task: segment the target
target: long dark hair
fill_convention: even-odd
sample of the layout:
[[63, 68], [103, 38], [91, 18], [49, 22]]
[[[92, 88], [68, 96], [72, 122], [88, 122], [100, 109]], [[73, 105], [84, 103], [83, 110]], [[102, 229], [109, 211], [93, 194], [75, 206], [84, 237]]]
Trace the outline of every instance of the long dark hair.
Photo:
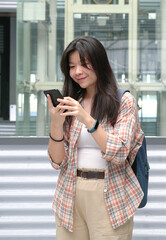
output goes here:
[[62, 56], [61, 63], [61, 69], [64, 76], [63, 96], [69, 96], [77, 100], [84, 97], [86, 89], [81, 88], [69, 75], [69, 56], [71, 52], [78, 51], [82, 65], [86, 67], [86, 60], [88, 57], [88, 60], [92, 66], [96, 74], [97, 78], [97, 90], [94, 99], [91, 112], [92, 116], [100, 121], [105, 120], [108, 122], [115, 123], [118, 115], [120, 104], [118, 96], [118, 89], [115, 77], [110, 65], [108, 59], [105, 49], [101, 43], [96, 39], [92, 37], [88, 36], [82, 36], [72, 41], [67, 47], [64, 52]]

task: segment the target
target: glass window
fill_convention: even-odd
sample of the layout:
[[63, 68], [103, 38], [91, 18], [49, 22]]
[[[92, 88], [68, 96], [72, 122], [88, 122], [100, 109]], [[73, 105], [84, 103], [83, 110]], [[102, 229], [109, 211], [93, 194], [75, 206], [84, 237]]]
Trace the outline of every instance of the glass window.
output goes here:
[[[42, 2], [26, 0], [19, 0], [17, 10], [17, 110], [16, 135], [48, 135], [48, 131], [50, 122], [46, 99], [43, 93], [44, 89], [58, 88], [61, 90], [63, 82], [63, 76], [60, 69], [60, 59], [66, 42], [82, 35], [90, 35], [95, 37], [101, 41], [105, 48], [111, 65], [118, 83], [121, 88], [130, 89], [131, 93], [136, 97], [141, 125], [145, 135], [154, 136], [166, 135], [166, 72], [165, 64], [166, 60], [166, 29], [165, 21], [166, 1], [155, 0], [151, 1], [146, 1], [142, 0], [136, 1], [122, 0], [125, 5], [125, 14], [117, 6], [110, 8], [110, 12], [103, 10], [108, 10], [107, 4], [117, 5], [122, 2], [115, 0], [81, 0], [83, 1], [74, 0], [70, 2], [67, 0], [50, 1]], [[82, 12], [81, 4], [93, 4], [89, 8], [91, 12]], [[100, 4], [102, 14], [96, 10], [95, 4]], [[69, 7], [70, 11], [65, 12], [65, 6]], [[133, 14], [137, 11], [139, 17], [135, 19], [136, 14]], [[68, 28], [72, 25], [73, 29]]]
[[125, 0], [125, 4], [129, 4], [129, 0]]
[[60, 71], [60, 60], [64, 47], [64, 1], [55, 1], [46, 2], [48, 1], [39, 2], [26, 0], [24, 1], [18, 0], [17, 35], [17, 112], [16, 135], [49, 135], [46, 131], [45, 122], [47, 121], [45, 115], [46, 104], [45, 97], [42, 90], [53, 88], [56, 88], [56, 82], [62, 82], [62, 74]]
[[159, 119], [158, 118], [158, 113], [157, 115], [158, 109], [158, 96], [157, 92], [142, 92], [139, 94], [138, 101], [138, 109], [141, 126], [146, 135], [151, 136], [155, 136], [159, 135], [157, 125]]
[[138, 16], [138, 80], [143, 82], [150, 83], [156, 82], [160, 81], [161, 75], [160, 76], [161, 70], [161, 54], [160, 56], [161, 50], [160, 52], [161, 46], [161, 36], [160, 5], [160, 1], [151, 1], [151, 4], [147, 4], [149, 3], [144, 1], [139, 1]]
[[118, 82], [126, 82], [128, 78], [128, 14], [91, 14], [74, 14], [74, 38], [83, 35], [88, 35], [93, 36], [100, 40], [104, 46], [107, 52], [109, 60], [115, 75]]

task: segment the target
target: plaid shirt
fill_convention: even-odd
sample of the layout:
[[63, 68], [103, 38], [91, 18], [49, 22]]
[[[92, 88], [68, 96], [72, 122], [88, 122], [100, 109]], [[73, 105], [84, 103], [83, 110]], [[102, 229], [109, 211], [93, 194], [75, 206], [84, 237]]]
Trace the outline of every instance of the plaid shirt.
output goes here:
[[[122, 96], [121, 102], [120, 111], [116, 122], [114, 126], [105, 122], [99, 123], [107, 133], [107, 140], [106, 151], [105, 153], [101, 152], [102, 158], [106, 160], [105, 181], [104, 196], [106, 205], [109, 215], [111, 224], [114, 229], [125, 223], [136, 211], [143, 197], [143, 193], [136, 177], [132, 170], [131, 166], [135, 158], [136, 154], [142, 143], [143, 137], [144, 135], [140, 127], [136, 102], [133, 96], [127, 92]], [[65, 132], [65, 158], [59, 166], [50, 159], [52, 166], [57, 170], [61, 169], [54, 197], [53, 208], [55, 212], [61, 221], [62, 225], [63, 226], [70, 231], [73, 231], [73, 210], [76, 187], [77, 163], [77, 140], [81, 131], [82, 123], [74, 117], [70, 130]]]

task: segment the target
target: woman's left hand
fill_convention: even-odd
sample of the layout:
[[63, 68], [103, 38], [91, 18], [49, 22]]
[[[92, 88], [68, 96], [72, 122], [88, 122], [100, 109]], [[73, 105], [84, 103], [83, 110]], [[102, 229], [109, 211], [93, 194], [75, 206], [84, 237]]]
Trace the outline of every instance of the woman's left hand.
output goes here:
[[[74, 99], [70, 97], [64, 97], [64, 99], [57, 99], [57, 101], [61, 103], [56, 107], [62, 112], [63, 109], [65, 112], [59, 114], [62, 116], [73, 116], [75, 117], [81, 122], [90, 130], [94, 126], [95, 120], [81, 105], [79, 102]], [[100, 125], [99, 126], [96, 131], [93, 132], [92, 135], [102, 151], [105, 153], [106, 151], [107, 133]], [[66, 110], [68, 111], [65, 111]]]
[[[60, 108], [58, 109], [63, 110], [63, 108], [65, 112], [61, 113], [61, 116], [74, 116], [81, 122], [85, 124], [86, 122], [87, 117], [91, 116], [83, 109], [83, 108], [78, 101], [70, 97], [64, 97], [64, 99], [59, 99], [58, 97], [57, 101], [65, 105], [58, 105], [57, 108]], [[66, 110], [68, 111], [65, 111]]]

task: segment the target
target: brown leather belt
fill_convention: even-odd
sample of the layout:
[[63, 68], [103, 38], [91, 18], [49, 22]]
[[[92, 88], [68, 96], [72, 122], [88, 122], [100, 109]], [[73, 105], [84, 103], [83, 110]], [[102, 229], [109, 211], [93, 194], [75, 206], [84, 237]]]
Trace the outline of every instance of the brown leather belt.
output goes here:
[[90, 171], [85, 171], [77, 170], [77, 176], [88, 179], [104, 179], [105, 175], [105, 172]]

